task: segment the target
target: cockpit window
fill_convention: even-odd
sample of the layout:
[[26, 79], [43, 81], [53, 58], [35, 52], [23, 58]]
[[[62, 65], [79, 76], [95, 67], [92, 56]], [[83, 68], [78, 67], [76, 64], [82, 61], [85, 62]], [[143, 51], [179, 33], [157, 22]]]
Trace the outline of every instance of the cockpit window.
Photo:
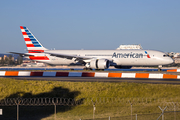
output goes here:
[[169, 57], [169, 55], [168, 54], [164, 54], [163, 57]]

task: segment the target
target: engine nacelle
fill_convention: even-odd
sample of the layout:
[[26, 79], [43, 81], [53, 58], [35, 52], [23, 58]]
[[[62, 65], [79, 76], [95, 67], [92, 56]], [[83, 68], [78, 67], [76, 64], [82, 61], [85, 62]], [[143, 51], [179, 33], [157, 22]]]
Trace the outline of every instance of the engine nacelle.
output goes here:
[[110, 65], [110, 64], [109, 60], [105, 59], [94, 59], [90, 61], [90, 68], [95, 69], [108, 69]]

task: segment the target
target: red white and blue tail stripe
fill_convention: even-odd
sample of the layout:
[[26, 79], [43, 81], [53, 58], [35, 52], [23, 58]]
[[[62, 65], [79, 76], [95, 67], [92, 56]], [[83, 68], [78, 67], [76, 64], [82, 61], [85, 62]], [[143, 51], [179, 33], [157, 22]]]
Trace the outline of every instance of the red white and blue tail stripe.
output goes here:
[[27, 56], [30, 58], [28, 59], [40, 61], [49, 60], [49, 59], [44, 53], [43, 54], [44, 50], [48, 50], [46, 48], [42, 46], [42, 45], [37, 39], [30, 31], [27, 27], [23, 26], [20, 26], [20, 28], [22, 32], [25, 42], [25, 43], [27, 47], [28, 53], [32, 54], [33, 55], [35, 56]]
[[20, 28], [22, 32], [25, 42], [26, 45], [29, 53], [32, 53], [37, 52], [35, 53], [40, 52], [44, 52], [44, 50], [48, 50], [42, 46], [42, 45], [37, 39], [30, 31], [27, 27], [23, 26], [20, 26]]

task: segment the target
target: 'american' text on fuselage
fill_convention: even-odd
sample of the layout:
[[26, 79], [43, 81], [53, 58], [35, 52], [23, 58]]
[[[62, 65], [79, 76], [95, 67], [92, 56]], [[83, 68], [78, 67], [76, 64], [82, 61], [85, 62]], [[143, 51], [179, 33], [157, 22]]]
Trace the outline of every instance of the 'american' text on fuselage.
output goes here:
[[143, 58], [143, 54], [141, 53], [131, 53], [133, 52], [129, 53], [118, 53], [114, 52], [112, 58]]

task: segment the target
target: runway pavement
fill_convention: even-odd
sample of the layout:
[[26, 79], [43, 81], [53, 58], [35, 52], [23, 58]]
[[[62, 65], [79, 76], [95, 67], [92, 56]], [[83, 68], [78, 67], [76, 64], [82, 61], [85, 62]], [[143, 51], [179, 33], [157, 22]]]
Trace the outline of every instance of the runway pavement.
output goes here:
[[[126, 71], [123, 72], [125, 73], [118, 73], [118, 71], [114, 71], [114, 69], [109, 71], [97, 71], [99, 72], [91, 71], [92, 72], [86, 71], [85, 72], [79, 71], [64, 71], [66, 72], [58, 71], [60, 72], [52, 71], [48, 72], [48, 71], [37, 68], [37, 70], [41, 70], [37, 72], [28, 71], [24, 71], [24, 69], [21, 70], [23, 71], [11, 71], [14, 70], [18, 70], [15, 68], [16, 69], [5, 68], [9, 70], [5, 71], [0, 71], [0, 75], [1, 77], [12, 78], [20, 80], [39, 80], [58, 81], [62, 81], [81, 82], [125, 82], [144, 83], [163, 84], [180, 84], [180, 74], [178, 70], [179, 69], [173, 69], [167, 70], [169, 69], [163, 69], [163, 71], [159, 72], [155, 69], [130, 69]], [[55, 70], [57, 69], [52, 69]], [[161, 79], [164, 78], [166, 79]]]

